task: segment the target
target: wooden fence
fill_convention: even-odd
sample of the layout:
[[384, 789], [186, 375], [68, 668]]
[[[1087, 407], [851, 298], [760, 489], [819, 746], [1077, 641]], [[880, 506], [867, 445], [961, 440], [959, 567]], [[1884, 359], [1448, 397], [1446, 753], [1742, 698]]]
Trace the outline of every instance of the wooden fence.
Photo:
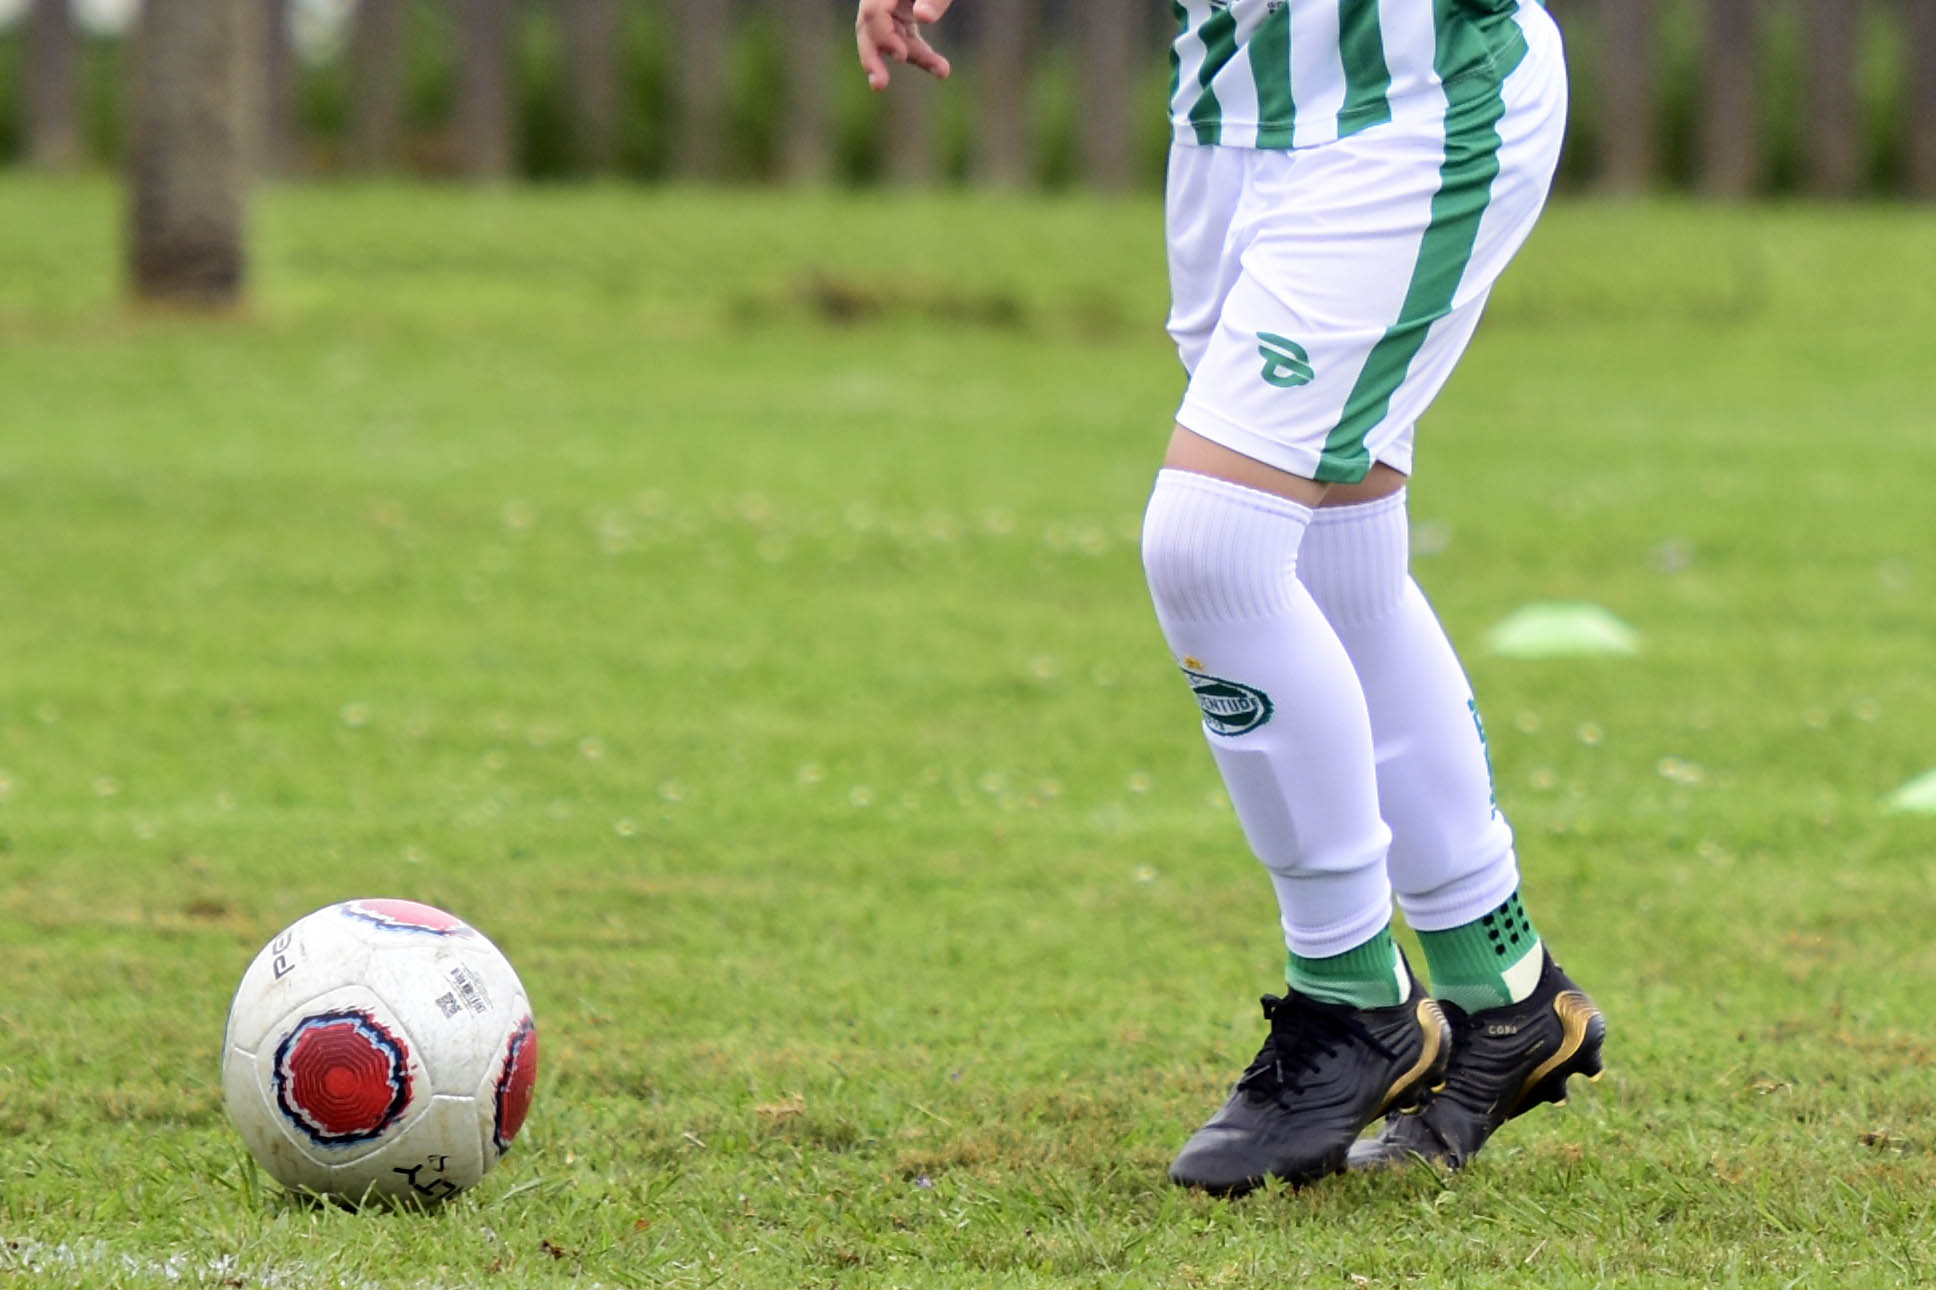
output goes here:
[[[396, 169], [482, 177], [595, 175], [800, 182], [979, 182], [1008, 185], [1080, 183], [1103, 188], [1150, 187], [1162, 174], [1170, 7], [1155, 0], [962, 0], [934, 37], [959, 66], [959, 82], [943, 88], [906, 73], [879, 99], [869, 96], [851, 62], [849, 0], [356, 0], [354, 5], [260, 0], [264, 46], [260, 131], [263, 168], [303, 174]], [[1564, 178], [1572, 186], [1619, 191], [1677, 186], [1724, 197], [1778, 191], [1936, 195], [1936, 0], [1548, 0], [1567, 32], [1574, 79], [1574, 120]], [[52, 167], [109, 159], [118, 144], [120, 40], [78, 31], [68, 0], [32, 0], [25, 19], [0, 38], [0, 92], [16, 95], [20, 110], [0, 133], [0, 155]]]

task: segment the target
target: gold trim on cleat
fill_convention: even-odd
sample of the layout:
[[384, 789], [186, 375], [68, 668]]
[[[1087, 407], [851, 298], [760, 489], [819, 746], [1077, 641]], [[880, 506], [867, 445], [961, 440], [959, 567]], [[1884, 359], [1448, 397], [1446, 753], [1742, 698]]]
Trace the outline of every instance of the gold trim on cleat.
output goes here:
[[1556, 1051], [1534, 1069], [1524, 1080], [1514, 1106], [1523, 1105], [1528, 1094], [1550, 1074], [1579, 1051], [1591, 1022], [1601, 1014], [1588, 996], [1575, 990], [1561, 992], [1554, 1000], [1553, 1009], [1562, 1023], [1563, 1037]]
[[1425, 1035], [1421, 1055], [1412, 1067], [1392, 1083], [1374, 1115], [1382, 1115], [1401, 1094], [1433, 1066], [1446, 1040], [1450, 1025], [1436, 1001], [1428, 998], [1421, 1001], [1415, 1013]]

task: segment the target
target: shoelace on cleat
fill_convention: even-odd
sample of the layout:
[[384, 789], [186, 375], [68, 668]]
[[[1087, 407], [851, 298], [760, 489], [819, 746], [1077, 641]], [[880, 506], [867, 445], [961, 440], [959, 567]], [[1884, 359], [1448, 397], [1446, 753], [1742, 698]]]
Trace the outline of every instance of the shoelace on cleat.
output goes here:
[[1248, 1097], [1282, 1102], [1286, 1094], [1296, 1095], [1305, 1091], [1300, 1076], [1318, 1071], [1320, 1058], [1336, 1056], [1345, 1045], [1362, 1044], [1389, 1062], [1397, 1055], [1373, 1035], [1350, 1007], [1325, 1004], [1297, 995], [1286, 998], [1267, 994], [1260, 1001], [1271, 1030], [1258, 1054], [1236, 1084]]

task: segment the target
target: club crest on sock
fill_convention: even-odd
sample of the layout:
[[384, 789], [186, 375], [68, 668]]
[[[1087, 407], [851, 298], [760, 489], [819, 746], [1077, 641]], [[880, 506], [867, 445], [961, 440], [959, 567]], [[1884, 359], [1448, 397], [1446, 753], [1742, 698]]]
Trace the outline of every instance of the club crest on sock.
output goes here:
[[1269, 695], [1257, 688], [1214, 676], [1190, 666], [1198, 660], [1188, 659], [1182, 669], [1203, 712], [1206, 728], [1218, 736], [1233, 737], [1257, 729], [1269, 721], [1274, 711]]

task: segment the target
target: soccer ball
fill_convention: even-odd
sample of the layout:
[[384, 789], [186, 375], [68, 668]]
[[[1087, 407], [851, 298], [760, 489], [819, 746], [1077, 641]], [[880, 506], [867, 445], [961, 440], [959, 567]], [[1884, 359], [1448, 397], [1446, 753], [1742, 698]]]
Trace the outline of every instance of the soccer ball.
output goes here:
[[510, 1147], [529, 1110], [537, 1068], [537, 1036], [526, 993], [510, 963], [488, 940], [464, 922], [432, 906], [404, 900], [365, 898], [328, 906], [295, 922], [261, 950], [245, 973], [231, 1006], [224, 1040], [223, 1079], [227, 1113], [256, 1161], [286, 1187], [355, 1204], [375, 1198], [434, 1206], [478, 1182]]

